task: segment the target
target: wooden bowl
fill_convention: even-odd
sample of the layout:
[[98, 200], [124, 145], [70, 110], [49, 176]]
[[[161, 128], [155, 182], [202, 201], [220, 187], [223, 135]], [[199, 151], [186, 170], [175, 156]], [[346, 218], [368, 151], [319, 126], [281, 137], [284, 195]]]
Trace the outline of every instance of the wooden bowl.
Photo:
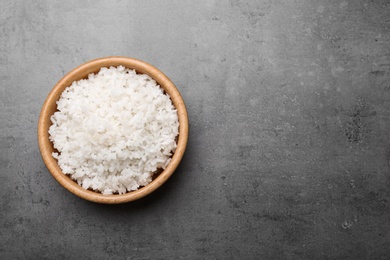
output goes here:
[[[49, 94], [44, 103], [40, 115], [38, 125], [38, 141], [41, 154], [44, 161], [48, 169], [54, 178], [67, 190], [81, 198], [94, 202], [108, 204], [115, 204], [124, 203], [136, 200], [149, 194], [161, 186], [173, 173], [178, 166], [183, 156], [187, 144], [188, 134], [188, 118], [186, 108], [183, 100], [179, 92], [171, 80], [158, 69], [147, 63], [133, 58], [113, 56], [90, 61], [74, 69], [66, 75], [57, 83]], [[48, 128], [52, 125], [50, 118], [57, 110], [56, 100], [58, 101], [62, 92], [75, 81], [82, 79], [87, 78], [89, 73], [97, 73], [101, 67], [118, 66], [120, 65], [135, 70], [139, 73], [148, 75], [156, 81], [169, 95], [178, 112], [179, 126], [179, 133], [176, 150], [171, 161], [164, 171], [160, 174], [149, 184], [135, 191], [128, 192], [124, 194], [103, 195], [99, 192], [84, 189], [69, 177], [62, 172], [56, 160], [51, 156], [54, 149], [53, 145], [49, 140]]]

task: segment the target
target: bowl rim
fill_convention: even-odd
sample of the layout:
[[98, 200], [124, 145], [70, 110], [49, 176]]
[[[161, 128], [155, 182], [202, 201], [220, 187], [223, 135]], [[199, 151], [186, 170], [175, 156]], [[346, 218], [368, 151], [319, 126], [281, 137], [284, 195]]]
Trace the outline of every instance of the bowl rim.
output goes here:
[[[86, 200], [98, 203], [109, 204], [118, 204], [133, 201], [141, 198], [153, 192], [169, 179], [178, 166], [184, 154], [187, 145], [189, 129], [188, 116], [186, 108], [181, 94], [171, 80], [161, 71], [149, 63], [133, 58], [121, 56], [110, 56], [96, 59], [83, 63], [69, 72], [59, 80], [50, 92], [44, 102], [39, 116], [38, 127], [38, 142], [41, 155], [44, 162], [52, 176], [66, 189], [73, 194]], [[123, 194], [104, 195], [94, 191], [84, 189], [69, 177], [62, 172], [58, 165], [57, 160], [52, 157], [53, 146], [49, 139], [48, 130], [51, 124], [50, 117], [54, 107], [57, 107], [56, 102], [63, 91], [67, 87], [74, 81], [86, 78], [88, 74], [97, 72], [101, 67], [118, 66], [120, 65], [131, 69], [135, 69], [137, 73], [147, 74], [155, 80], [169, 95], [174, 105], [177, 110], [179, 122], [179, 135], [177, 143], [177, 147], [169, 164], [151, 183], [135, 191], [128, 192]]]

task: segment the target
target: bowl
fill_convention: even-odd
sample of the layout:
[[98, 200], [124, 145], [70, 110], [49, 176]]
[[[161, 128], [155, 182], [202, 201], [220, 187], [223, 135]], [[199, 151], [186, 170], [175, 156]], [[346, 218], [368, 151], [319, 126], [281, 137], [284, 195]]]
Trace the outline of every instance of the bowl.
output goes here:
[[[68, 73], [56, 84], [47, 97], [44, 103], [39, 117], [38, 128], [38, 141], [40, 150], [43, 160], [51, 174], [62, 186], [70, 192], [79, 197], [86, 200], [98, 203], [109, 204], [116, 204], [130, 202], [141, 198], [151, 193], [161, 186], [173, 173], [178, 166], [183, 156], [187, 144], [188, 136], [188, 118], [185, 105], [180, 93], [170, 79], [162, 72], [153, 66], [143, 61], [132, 58], [116, 56], [111, 56], [90, 61], [79, 66]], [[170, 97], [174, 106], [177, 110], [179, 122], [179, 134], [177, 140], [177, 147], [168, 166], [146, 186], [142, 187], [135, 191], [131, 191], [124, 194], [103, 195], [102, 193], [84, 189], [68, 176], [62, 172], [56, 160], [52, 155], [55, 150], [52, 143], [49, 139], [48, 129], [52, 124], [50, 118], [57, 110], [57, 106], [56, 101], [58, 101], [63, 91], [75, 81], [87, 78], [90, 73], [97, 73], [103, 67], [118, 66], [120, 65], [133, 70], [141, 74], [147, 74], [157, 82]]]

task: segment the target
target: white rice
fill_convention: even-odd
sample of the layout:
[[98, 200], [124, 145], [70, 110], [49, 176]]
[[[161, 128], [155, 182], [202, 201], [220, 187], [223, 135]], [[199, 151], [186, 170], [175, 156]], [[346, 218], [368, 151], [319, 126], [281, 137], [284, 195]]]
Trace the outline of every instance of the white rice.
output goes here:
[[67, 174], [85, 189], [90, 189], [107, 194], [117, 193], [121, 194], [135, 190], [150, 183], [155, 172], [159, 169], [165, 169], [175, 149], [179, 123], [176, 109], [173, 105], [170, 98], [154, 80], [145, 74], [139, 74], [122, 66], [103, 68], [96, 74], [90, 74], [87, 79], [76, 81], [64, 90], [57, 104], [58, 111], [51, 117], [52, 124], [49, 129], [50, 139], [57, 151], [52, 154], [58, 163], [63, 173]]

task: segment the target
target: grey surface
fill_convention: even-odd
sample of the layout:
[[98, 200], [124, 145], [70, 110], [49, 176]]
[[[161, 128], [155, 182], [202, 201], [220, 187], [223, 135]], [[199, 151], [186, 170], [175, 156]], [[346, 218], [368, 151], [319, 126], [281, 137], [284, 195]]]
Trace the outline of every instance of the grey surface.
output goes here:
[[[390, 259], [390, 191], [389, 166], [390, 144], [390, 6], [388, 1], [152, 1], [20, 1], [2, 0], [0, 11], [0, 202], [0, 259], [274, 259]], [[152, 195], [137, 202], [116, 206], [98, 205], [77, 198], [65, 190], [52, 178], [41, 159], [37, 144], [36, 129], [40, 109], [49, 91], [64, 74], [80, 64], [92, 59], [111, 55], [123, 55], [145, 60], [165, 72], [178, 87], [186, 103], [190, 119], [190, 138], [184, 160], [170, 180]]]

